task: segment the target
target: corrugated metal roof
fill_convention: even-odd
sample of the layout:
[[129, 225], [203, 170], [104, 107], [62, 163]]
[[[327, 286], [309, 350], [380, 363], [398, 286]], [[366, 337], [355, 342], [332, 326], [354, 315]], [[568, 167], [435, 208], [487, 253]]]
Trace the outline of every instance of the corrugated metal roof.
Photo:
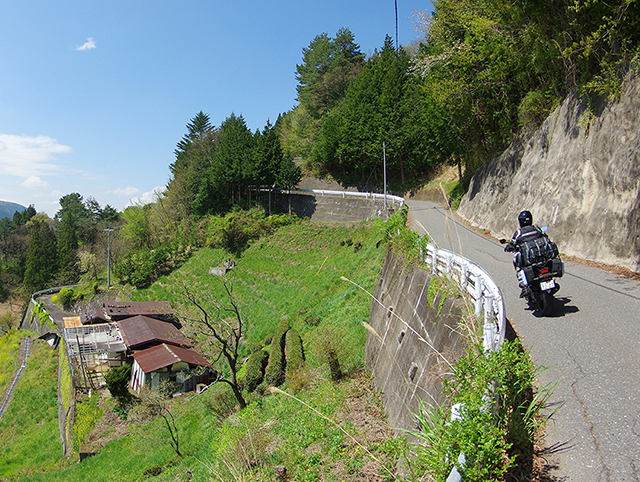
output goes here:
[[144, 373], [150, 373], [157, 370], [174, 365], [175, 363], [184, 362], [192, 366], [201, 366], [205, 367], [210, 366], [210, 363], [194, 350], [162, 344], [132, 354], [134, 358]]
[[109, 323], [112, 321], [106, 315], [106, 314], [95, 309], [91, 309], [93, 310], [88, 311], [80, 316], [81, 320], [80, 320], [83, 325], [90, 324], [96, 324]]
[[124, 341], [128, 348], [133, 349], [140, 346], [151, 343], [166, 343], [178, 346], [191, 346], [188, 340], [173, 324], [145, 316], [137, 315], [117, 322]]
[[145, 302], [114, 302], [104, 303], [103, 306], [106, 314], [110, 316], [113, 319], [119, 319], [138, 315], [155, 316], [173, 316], [174, 312], [169, 301], [147, 301]]

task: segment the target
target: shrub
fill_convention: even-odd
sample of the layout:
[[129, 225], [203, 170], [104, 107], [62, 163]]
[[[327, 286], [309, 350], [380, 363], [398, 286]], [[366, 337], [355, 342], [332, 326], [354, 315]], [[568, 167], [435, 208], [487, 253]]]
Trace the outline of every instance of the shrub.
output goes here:
[[304, 352], [302, 339], [296, 330], [290, 329], [287, 333], [285, 339], [286, 378], [289, 378], [290, 375], [304, 366]]
[[168, 273], [181, 266], [189, 257], [191, 253], [191, 248], [180, 245], [176, 246], [167, 245], [165, 246], [160, 246], [154, 249], [143, 249], [130, 253], [116, 264], [114, 271], [123, 283], [128, 283], [138, 288], [143, 288], [149, 286], [161, 276]]
[[64, 308], [68, 308], [72, 305], [76, 298], [75, 296], [75, 292], [73, 288], [67, 288], [69, 287], [61, 289], [57, 296], [57, 300]]
[[269, 353], [264, 350], [258, 350], [251, 354], [248, 359], [246, 366], [245, 379], [245, 387], [249, 392], [253, 392], [264, 380], [265, 376], [265, 371], [269, 358]]
[[339, 381], [343, 376], [341, 361], [350, 350], [346, 343], [346, 329], [333, 326], [326, 326], [319, 329], [314, 332], [314, 337], [312, 341], [312, 345], [313, 351], [316, 357], [320, 362], [328, 364], [330, 371], [332, 381]]
[[268, 364], [265, 373], [265, 379], [268, 384], [275, 386], [279, 386], [284, 382], [285, 376], [286, 360], [284, 350], [286, 339], [286, 334], [289, 329], [289, 325], [287, 320], [283, 318], [278, 325], [277, 331], [272, 340]]
[[207, 244], [211, 247], [221, 247], [236, 252], [245, 249], [251, 240], [257, 239], [273, 232], [278, 228], [296, 221], [296, 216], [280, 214], [280, 215], [265, 216], [265, 211], [261, 208], [255, 208], [248, 210], [235, 210], [222, 217], [218, 216], [210, 216], [207, 221]]
[[131, 365], [126, 364], [119, 367], [114, 367], [107, 371], [104, 376], [107, 387], [112, 396], [116, 399], [119, 407], [124, 409], [132, 402], [133, 397], [129, 391], [129, 384], [131, 373]]
[[[534, 397], [531, 391], [536, 371], [519, 341], [505, 342], [499, 351], [485, 354], [481, 346], [474, 347], [455, 364], [453, 380], [445, 380], [444, 389], [447, 399], [458, 406], [461, 418], [450, 422], [448, 407], [442, 407], [435, 410], [425, 406], [417, 416], [421, 432], [415, 434], [423, 442], [418, 449], [418, 459], [437, 480], [445, 480], [455, 464], [465, 480], [474, 481], [495, 481], [504, 480], [504, 475], [514, 463], [523, 465], [530, 462], [534, 436], [540, 424], [540, 410], [545, 407], [552, 390], [547, 388], [542, 390]], [[464, 453], [467, 458], [463, 467], [456, 462], [460, 453]], [[529, 460], [517, 460], [528, 456]]]

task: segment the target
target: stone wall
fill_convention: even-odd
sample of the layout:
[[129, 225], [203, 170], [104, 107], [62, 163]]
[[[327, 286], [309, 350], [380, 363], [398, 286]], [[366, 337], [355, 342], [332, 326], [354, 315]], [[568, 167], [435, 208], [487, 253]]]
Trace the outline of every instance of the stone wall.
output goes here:
[[549, 234], [558, 244], [562, 253], [600, 262], [622, 266], [640, 272], [640, 75], [631, 73], [625, 81], [619, 101], [606, 103], [594, 114], [588, 111], [586, 102], [575, 95], [570, 96], [544, 123], [540, 129], [532, 133], [522, 135], [498, 158], [489, 163], [473, 177], [469, 190], [462, 200], [458, 214], [476, 226], [490, 230], [495, 237], [510, 237], [517, 227], [517, 214], [524, 209], [531, 210], [536, 224], [549, 226]]
[[427, 271], [403, 264], [402, 260], [390, 254], [385, 261], [372, 303], [369, 323], [372, 331], [368, 337], [366, 345], [366, 361], [373, 374], [375, 384], [382, 394], [382, 398], [389, 425], [397, 431], [415, 430], [417, 426], [414, 414], [418, 413], [420, 400], [435, 406], [442, 404], [442, 379], [453, 371], [451, 366], [465, 350], [465, 341], [457, 329], [462, 313], [455, 299], [444, 299], [441, 304], [439, 296], [430, 306], [427, 294], [432, 275]]

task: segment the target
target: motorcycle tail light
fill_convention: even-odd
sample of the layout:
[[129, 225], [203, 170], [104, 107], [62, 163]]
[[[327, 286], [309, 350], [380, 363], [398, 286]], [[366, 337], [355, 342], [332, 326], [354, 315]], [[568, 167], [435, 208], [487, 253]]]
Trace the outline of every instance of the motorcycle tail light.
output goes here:
[[539, 272], [542, 274], [544, 274], [549, 273], [549, 269], [544, 269]]

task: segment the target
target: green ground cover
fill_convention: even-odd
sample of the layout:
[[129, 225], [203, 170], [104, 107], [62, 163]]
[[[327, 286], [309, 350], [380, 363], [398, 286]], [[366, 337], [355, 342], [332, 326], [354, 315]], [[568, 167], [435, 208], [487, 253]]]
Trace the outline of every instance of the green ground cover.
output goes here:
[[[58, 404], [57, 377], [58, 351], [49, 349], [48, 343], [36, 340], [32, 342], [27, 366], [15, 388], [11, 401], [0, 421], [0, 480], [16, 480], [35, 472], [54, 469], [60, 465], [62, 452], [58, 427], [57, 408]], [[5, 337], [14, 337], [16, 332], [11, 332], [0, 339], [0, 345], [5, 346]], [[24, 336], [25, 331], [17, 335]]]
[[[184, 480], [190, 472], [193, 480], [216, 480], [225, 481], [274, 480], [274, 466], [285, 465], [292, 480], [311, 481], [365, 480], [375, 474], [376, 480], [393, 480], [392, 473], [403, 443], [395, 440], [383, 421], [384, 415], [364, 367], [364, 344], [367, 332], [361, 323], [368, 320], [371, 298], [353, 282], [373, 292], [386, 251], [378, 242], [384, 238], [383, 223], [375, 222], [354, 226], [317, 225], [303, 220], [256, 242], [240, 254], [235, 254], [235, 290], [249, 325], [243, 349], [248, 356], [251, 345], [262, 345], [274, 332], [284, 318], [302, 337], [306, 363], [293, 382], [286, 382], [278, 393], [262, 392], [250, 395], [248, 408], [240, 412], [229, 411], [227, 388], [220, 384], [190, 401], [186, 395], [174, 400], [170, 407], [177, 421], [183, 458], [176, 455], [166, 441], [167, 435], [160, 419], [149, 422], [122, 421], [113, 411], [114, 402], [104, 389], [99, 402], [85, 400], [73, 442], [93, 443], [98, 454], [77, 464], [77, 455], [63, 459], [56, 418], [55, 363], [57, 352], [46, 351], [52, 366], [41, 366], [41, 390], [47, 390], [30, 403], [28, 410], [40, 413], [38, 421], [24, 415], [23, 442], [16, 431], [2, 433], [5, 444], [0, 455], [13, 458], [0, 473], [9, 480], [57, 481]], [[204, 248], [197, 253], [178, 271], [163, 277], [148, 289], [131, 292], [134, 300], [169, 300], [177, 304], [175, 285], [178, 279], [193, 279], [207, 284], [212, 292], [222, 296], [220, 281], [207, 273], [232, 255], [222, 250]], [[340, 383], [331, 382], [329, 370], [318, 350], [326, 336], [335, 336], [345, 377]], [[20, 384], [26, 391], [33, 381]], [[39, 458], [28, 455], [37, 449]], [[41, 424], [36, 432], [33, 422]], [[32, 448], [46, 445], [48, 449]]]

